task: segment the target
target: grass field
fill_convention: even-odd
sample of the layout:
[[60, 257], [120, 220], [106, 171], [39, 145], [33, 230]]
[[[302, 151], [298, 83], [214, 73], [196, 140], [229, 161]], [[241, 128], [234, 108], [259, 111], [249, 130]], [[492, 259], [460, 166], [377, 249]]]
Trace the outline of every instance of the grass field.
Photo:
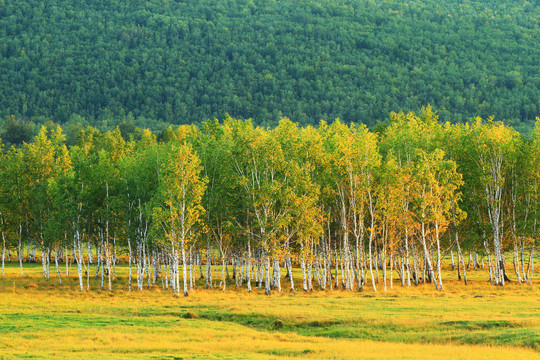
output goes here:
[[537, 286], [521, 285], [512, 282], [503, 288], [489, 285], [487, 270], [469, 270], [470, 283], [466, 286], [456, 281], [456, 275], [446, 268], [443, 292], [437, 292], [431, 284], [408, 288], [400, 287], [396, 279], [393, 290], [373, 292], [367, 289], [360, 293], [339, 290], [290, 293], [286, 291], [265, 296], [263, 289], [248, 293], [245, 288], [238, 289], [231, 283], [225, 293], [218, 290], [206, 290], [200, 285], [187, 298], [175, 296], [158, 288], [127, 292], [126, 266], [119, 266], [114, 291], [99, 291], [98, 280], [91, 279], [91, 291], [81, 293], [77, 290], [78, 280], [75, 271], [59, 285], [53, 267], [50, 280], [43, 279], [41, 264], [25, 264], [25, 277], [20, 280], [17, 263], [7, 264], [6, 277], [0, 280], [0, 359], [269, 359], [305, 358], [310, 359], [418, 359], [540, 359], [540, 293]]

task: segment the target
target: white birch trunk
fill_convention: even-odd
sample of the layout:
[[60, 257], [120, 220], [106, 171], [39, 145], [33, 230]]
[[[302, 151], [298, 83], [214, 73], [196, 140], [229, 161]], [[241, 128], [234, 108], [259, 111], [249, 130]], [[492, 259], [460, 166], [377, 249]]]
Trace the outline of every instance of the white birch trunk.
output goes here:
[[61, 286], [62, 280], [60, 270], [58, 263], [58, 256], [57, 251], [57, 247], [56, 245], [54, 251], [55, 263], [58, 279], [59, 279], [59, 283]]

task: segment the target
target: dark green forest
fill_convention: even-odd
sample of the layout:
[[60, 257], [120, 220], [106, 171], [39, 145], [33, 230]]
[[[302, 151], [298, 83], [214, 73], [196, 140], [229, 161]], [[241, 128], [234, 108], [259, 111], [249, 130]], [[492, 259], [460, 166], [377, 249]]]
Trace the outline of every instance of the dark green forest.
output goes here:
[[27, 122], [94, 125], [106, 130], [123, 122], [156, 130], [168, 124], [196, 123], [209, 118], [223, 118], [225, 113], [237, 118], [252, 118], [255, 124], [274, 127], [282, 116], [287, 116], [302, 125], [317, 124], [322, 119], [364, 123], [371, 127], [387, 118], [391, 111], [415, 111], [430, 103], [443, 121], [466, 122], [475, 116], [494, 117], [524, 132], [533, 127], [540, 110], [540, 76], [539, 1], [486, 0], [482, 1], [435, 0], [375, 1], [295, 0], [129, 1], [107, 0], [70, 1], [0, 0], [0, 118], [12, 115]]

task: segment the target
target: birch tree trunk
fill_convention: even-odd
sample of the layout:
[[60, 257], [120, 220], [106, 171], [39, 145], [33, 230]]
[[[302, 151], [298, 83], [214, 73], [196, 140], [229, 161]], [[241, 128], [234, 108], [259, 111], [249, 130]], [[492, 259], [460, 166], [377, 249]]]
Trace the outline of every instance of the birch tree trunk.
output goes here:
[[406, 266], [405, 264], [406, 270], [406, 274], [407, 286], [409, 287], [411, 286], [410, 277], [411, 279], [410, 268], [410, 256], [409, 252], [408, 235], [408, 229], [406, 226], [405, 231], [405, 238], [406, 262]]
[[[78, 268], [78, 273], [80, 286], [80, 290], [82, 293], [83, 289], [82, 268], [82, 251], [80, 251], [80, 236], [79, 229], [76, 229], [76, 236], [74, 240], [74, 253]], [[79, 254], [77, 256], [77, 250], [79, 250]]]
[[529, 262], [530, 272], [528, 270], [528, 275], [527, 275], [529, 284], [532, 285], [533, 274], [534, 266], [534, 247], [535, 243], [534, 238], [531, 247]]
[[132, 289], [132, 251], [131, 244], [129, 236], [127, 237], [128, 247], [128, 262], [129, 266], [128, 281], [128, 289], [131, 293]]
[[250, 239], [248, 239], [248, 252], [246, 262], [247, 272], [246, 270], [247, 282], [247, 286], [248, 292], [251, 292], [252, 291], [251, 286], [251, 252]]
[[435, 230], [437, 249], [437, 267], [438, 277], [439, 278], [434, 280], [437, 281], [438, 279], [439, 284], [439, 290], [443, 289], [442, 281], [441, 260], [440, 242], [439, 233], [439, 225], [437, 221], [435, 223]]
[[455, 238], [457, 247], [458, 255], [458, 274], [459, 272], [459, 265], [461, 264], [463, 272], [464, 284], [467, 285], [467, 279], [464, 261], [462, 252], [460, 247], [458, 235], [457, 230], [455, 233]]
[[265, 295], [269, 295], [271, 294], [270, 287], [270, 259], [268, 255], [266, 255], [265, 258]]
[[424, 251], [424, 258], [428, 268], [431, 279], [435, 280], [435, 286], [437, 290], [441, 290], [435, 278], [430, 258], [431, 257], [427, 248], [426, 239], [425, 229], [425, 225], [422, 221], [421, 226], [421, 238]]
[[5, 235], [3, 230], [2, 232], [2, 239], [3, 243], [2, 252], [2, 276], [4, 279], [5, 275], [5, 255], [6, 251], [5, 240]]
[[188, 292], [187, 273], [186, 254], [185, 251], [185, 242], [184, 238], [181, 239], [182, 252], [182, 256], [183, 276], [183, 280], [184, 296], [188, 297]]
[[61, 286], [62, 280], [61, 275], [58, 263], [58, 260], [57, 247], [56, 245], [54, 251], [55, 263], [58, 279], [59, 279], [59, 283]]
[[206, 289], [210, 289], [212, 288], [211, 269], [211, 258], [210, 239], [208, 235], [207, 242], [206, 261]]
[[307, 292], [307, 286], [306, 267], [305, 261], [304, 246], [302, 240], [301, 243], [301, 250], [300, 257], [301, 267], [303, 279], [303, 291], [306, 292]]
[[[22, 279], [23, 277], [23, 271], [22, 260], [23, 256], [22, 251], [22, 224], [20, 224], [19, 231], [18, 251], [18, 255], [20, 268], [20, 273]], [[82, 290], [82, 285], [81, 287], [81, 292]]]

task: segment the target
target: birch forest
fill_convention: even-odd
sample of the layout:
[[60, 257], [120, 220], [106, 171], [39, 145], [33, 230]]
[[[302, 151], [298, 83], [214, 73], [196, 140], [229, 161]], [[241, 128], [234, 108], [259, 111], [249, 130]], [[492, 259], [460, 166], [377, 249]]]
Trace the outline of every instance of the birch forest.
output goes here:
[[[540, 234], [540, 118], [529, 136], [522, 136], [511, 127], [495, 120], [478, 118], [469, 124], [441, 124], [429, 105], [416, 113], [391, 113], [388, 124], [371, 131], [365, 126], [339, 121], [303, 127], [284, 117], [274, 129], [254, 126], [250, 120], [224, 119], [170, 128], [157, 136], [149, 130], [136, 129], [126, 141], [119, 129], [105, 133], [89, 126], [78, 133], [76, 145], [67, 146], [60, 125], [44, 126], [30, 143], [2, 148], [0, 160], [0, 226], [2, 246], [2, 276], [7, 262], [18, 262], [21, 278], [25, 276], [25, 263], [41, 261], [44, 278], [78, 277], [80, 291], [91, 290], [89, 278], [100, 278], [101, 290], [113, 288], [117, 264], [127, 264], [130, 273], [124, 288], [133, 291], [156, 287], [187, 296], [196, 285], [226, 292], [228, 278], [238, 287], [269, 294], [288, 291], [359, 290], [385, 291], [396, 286], [409, 287], [427, 283], [444, 292], [441, 269], [447, 263], [466, 286], [468, 268], [489, 268], [489, 280], [493, 286], [504, 286], [508, 281], [533, 284], [535, 244]], [[292, 276], [293, 267], [301, 272], [300, 282]]]

